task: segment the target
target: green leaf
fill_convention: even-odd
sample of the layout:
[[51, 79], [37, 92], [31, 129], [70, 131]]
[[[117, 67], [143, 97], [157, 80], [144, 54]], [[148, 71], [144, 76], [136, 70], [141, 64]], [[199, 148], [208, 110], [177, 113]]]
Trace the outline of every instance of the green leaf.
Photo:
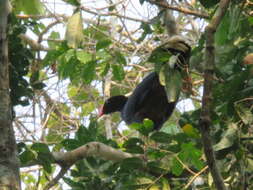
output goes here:
[[253, 124], [253, 114], [250, 108], [248, 108], [239, 103], [237, 103], [236, 105], [235, 103], [235, 108], [239, 116], [245, 125], [249, 125]]
[[46, 141], [46, 142], [51, 143], [61, 142], [62, 141], [64, 137], [61, 135], [55, 130], [49, 130], [48, 135], [45, 137]]
[[66, 33], [65, 36], [69, 47], [74, 48], [76, 48], [82, 43], [83, 39], [83, 26], [82, 21], [81, 12], [78, 12], [74, 14], [69, 18], [67, 25]]
[[96, 51], [101, 50], [99, 49], [103, 49], [109, 46], [112, 42], [111, 40], [107, 39], [103, 40], [101, 40], [97, 42], [96, 47]]
[[162, 173], [167, 173], [169, 169], [169, 167], [164, 165], [159, 161], [155, 160], [157, 161], [152, 161], [148, 162], [147, 166], [149, 170], [155, 173], [161, 174]]
[[113, 76], [115, 79], [120, 81], [124, 79], [125, 78], [125, 74], [124, 71], [123, 66], [114, 64], [112, 65], [111, 66], [113, 71], [111, 72], [113, 72]]
[[74, 139], [65, 139], [60, 143], [67, 149], [65, 150], [69, 151], [77, 148], [82, 145], [80, 144], [79, 144], [78, 140]]
[[182, 77], [179, 70], [171, 69], [168, 65], [164, 65], [161, 70], [159, 74], [159, 79], [161, 84], [164, 85], [164, 81], [165, 83], [165, 88], [167, 96], [169, 102], [175, 102], [178, 100], [180, 93], [182, 85]]
[[[50, 34], [49, 39], [60, 39], [60, 36], [59, 32], [52, 31]], [[55, 49], [57, 46], [57, 42], [49, 41], [47, 42], [50, 48]]]
[[35, 150], [37, 152], [46, 153], [50, 153], [50, 151], [47, 145], [42, 143], [34, 143], [31, 147], [31, 149]]
[[27, 149], [27, 150], [22, 153], [22, 155], [21, 153], [19, 157], [22, 164], [25, 164], [29, 162], [30, 161], [34, 160], [36, 156], [35, 155], [33, 152]]
[[104, 62], [100, 64], [100, 75], [103, 77], [107, 74], [110, 68], [110, 64], [106, 62]]
[[146, 118], [143, 120], [143, 124], [146, 132], [148, 133], [152, 131], [153, 130], [154, 122], [151, 120]]
[[62, 57], [62, 58], [58, 67], [59, 76], [62, 78], [64, 78], [71, 77], [69, 78], [74, 79], [72, 78], [78, 74], [75, 71], [77, 63], [77, 60], [73, 57], [72, 56], [68, 62], [67, 62], [65, 58], [66, 57]]
[[162, 180], [162, 190], [171, 190], [169, 183], [167, 179], [163, 177], [161, 180]]
[[143, 124], [139, 123], [131, 123], [133, 124], [129, 125], [129, 128], [137, 130], [140, 130]]
[[91, 61], [87, 63], [83, 66], [82, 71], [82, 77], [85, 83], [88, 84], [94, 79], [95, 75], [96, 61]]
[[155, 49], [151, 54], [148, 60], [150, 62], [157, 64], [165, 63], [168, 62], [172, 54], [170, 52], [166, 51], [163, 49], [158, 47], [158, 48]]
[[215, 41], [217, 44], [218, 45], [224, 45], [227, 41], [229, 32], [230, 24], [230, 20], [228, 12], [223, 18], [220, 25], [219, 25], [215, 34]]
[[139, 169], [143, 167], [143, 161], [141, 159], [137, 158], [128, 158], [124, 159], [121, 163], [121, 167], [124, 171], [125, 170], [129, 171]]
[[211, 8], [215, 6], [219, 1], [220, 0], [199, 0], [203, 7], [204, 6], [206, 8]]
[[91, 112], [95, 110], [96, 107], [94, 102], [88, 102], [82, 105], [82, 115], [86, 116], [90, 114], [91, 114]]
[[149, 159], [154, 160], [160, 159], [167, 155], [168, 153], [164, 151], [157, 149], [149, 148], [145, 151], [147, 152], [145, 152]]
[[76, 52], [76, 56], [79, 61], [83, 63], [86, 63], [92, 60], [92, 55], [89, 53], [83, 51], [77, 50]]
[[77, 182], [71, 179], [72, 178], [63, 177], [63, 181], [71, 187], [73, 187], [70, 189], [77, 190], [81, 190], [85, 189], [85, 185], [84, 187], [83, 183], [79, 182]]
[[234, 144], [236, 139], [237, 139], [237, 125], [234, 123], [230, 123], [227, 130], [225, 132], [222, 136], [222, 138], [218, 143], [213, 146], [214, 150], [217, 151], [225, 149], [230, 147]]
[[115, 54], [116, 61], [118, 64], [125, 65], [127, 64], [126, 60], [122, 53], [118, 51], [116, 51]]
[[170, 135], [175, 135], [182, 132], [181, 128], [179, 127], [175, 124], [165, 123], [164, 127], [162, 127], [160, 131], [163, 132], [164, 132]]
[[253, 23], [253, 17], [248, 17], [248, 21], [251, 25], [252, 27]]
[[162, 132], [154, 132], [150, 137], [151, 139], [157, 142], [162, 143], [167, 143], [171, 142], [171, 136], [169, 134]]
[[181, 163], [174, 157], [172, 161], [172, 165], [171, 170], [174, 175], [178, 176], [182, 174], [184, 168], [183, 167]]
[[21, 11], [25, 13], [25, 14], [38, 15], [43, 14], [44, 12], [44, 7], [42, 3], [41, 4], [40, 0], [16, 0], [15, 5], [15, 10], [19, 12], [21, 12]]
[[146, 123], [144, 126], [144, 123], [136, 123], [132, 123], [129, 127], [138, 131], [142, 134], [146, 136], [151, 132], [152, 132], [153, 126], [153, 121], [152, 121], [148, 119], [144, 119], [144, 121], [142, 121]]
[[39, 153], [38, 154], [37, 160], [38, 160], [41, 165], [42, 163], [43, 168], [46, 172], [50, 173], [52, 172], [52, 168], [51, 164], [53, 163], [54, 159], [51, 154]]
[[151, 24], [145, 23], [141, 23], [141, 26], [140, 27], [144, 30], [142, 34], [138, 40], [137, 40], [139, 43], [143, 41], [146, 37], [147, 35], [152, 33], [152, 29], [150, 25]]
[[143, 148], [140, 146], [145, 144], [144, 143], [141, 139], [133, 137], [131, 138], [130, 138], [126, 141], [124, 142], [123, 147], [124, 149], [125, 147], [126, 151], [130, 153], [143, 154], [144, 152]]
[[202, 154], [201, 150], [197, 149], [194, 143], [190, 142], [188, 143], [183, 143], [181, 146], [181, 151], [178, 155], [179, 159], [186, 164], [192, 165], [199, 170], [203, 168], [204, 164], [200, 159], [202, 155]]
[[67, 63], [68, 62], [72, 59], [70, 58], [73, 58], [74, 57], [76, 53], [75, 49], [71, 49], [67, 50], [67, 51], [64, 55], [64, 57]]

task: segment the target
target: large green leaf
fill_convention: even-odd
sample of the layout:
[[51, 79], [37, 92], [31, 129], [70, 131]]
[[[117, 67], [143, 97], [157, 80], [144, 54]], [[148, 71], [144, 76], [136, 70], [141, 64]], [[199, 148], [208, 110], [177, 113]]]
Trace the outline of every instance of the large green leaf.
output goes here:
[[82, 75], [84, 82], [88, 84], [94, 79], [95, 75], [96, 61], [91, 61], [87, 63], [83, 66], [82, 71]]
[[83, 39], [83, 26], [81, 12], [77, 12], [71, 16], [68, 20], [66, 32], [65, 36], [69, 47], [74, 48], [76, 48], [82, 43]]
[[[252, 109], [246, 107], [239, 103], [237, 103], [236, 105], [235, 103], [235, 108], [237, 112], [237, 113], [245, 125], [253, 125], [253, 112], [251, 111]], [[250, 100], [249, 103], [251, 102]]]
[[31, 149], [35, 150], [37, 152], [46, 153], [50, 153], [49, 147], [45, 144], [43, 143], [34, 143], [31, 147]]
[[120, 81], [124, 79], [125, 75], [124, 70], [122, 65], [114, 64], [112, 66], [111, 64], [113, 75], [113, 76], [115, 79]]
[[41, 4], [40, 0], [15, 0], [15, 11], [18, 12], [24, 12], [26, 14], [36, 15], [43, 14], [44, 12], [44, 7], [42, 3]]
[[201, 150], [198, 149], [194, 143], [190, 142], [191, 143], [183, 143], [181, 146], [181, 151], [178, 156], [181, 160], [183, 162], [186, 164], [189, 164], [193, 166], [197, 169], [199, 170], [203, 168], [204, 167], [204, 163], [203, 162], [200, 158], [201, 158], [202, 154]]
[[161, 84], [166, 86], [165, 87], [165, 88], [167, 96], [169, 102], [175, 102], [178, 100], [180, 93], [182, 85], [182, 77], [180, 71], [173, 69], [171, 69], [169, 65], [168, 66], [167, 64], [163, 66], [159, 74], [159, 79]]
[[[219, 45], [223, 45], [227, 42], [228, 38], [229, 31], [230, 27], [230, 20], [228, 12], [223, 18], [220, 25], [219, 25], [216, 33], [215, 34], [215, 43], [217, 43]], [[234, 17], [233, 19], [235, 19]]]
[[76, 56], [79, 61], [83, 63], [86, 63], [92, 60], [92, 54], [90, 54], [90, 53], [79, 50], [76, 51]]
[[222, 138], [218, 143], [213, 146], [214, 150], [217, 151], [225, 149], [230, 147], [234, 144], [236, 139], [237, 139], [237, 125], [234, 123], [230, 123], [232, 124], [229, 124], [228, 128], [224, 133], [222, 136]]

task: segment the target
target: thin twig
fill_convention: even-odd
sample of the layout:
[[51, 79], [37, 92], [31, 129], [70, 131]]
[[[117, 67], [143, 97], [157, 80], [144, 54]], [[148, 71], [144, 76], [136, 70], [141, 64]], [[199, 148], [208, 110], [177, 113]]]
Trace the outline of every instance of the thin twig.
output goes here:
[[188, 188], [198, 176], [202, 174], [207, 168], [208, 170], [208, 166], [206, 166], [202, 169], [200, 170], [202, 171], [200, 171], [193, 176], [190, 180], [185, 186], [184, 189], [188, 189]]
[[154, 0], [148, 0], [148, 2], [151, 2], [149, 3], [154, 4], [160, 6], [164, 8], [173, 10], [187, 14], [195, 16], [202, 18], [209, 19], [210, 17], [210, 16], [204, 13], [201, 13], [190, 10], [185, 8], [177, 7], [172, 6], [165, 2], [158, 1]]
[[114, 12], [106, 13], [99, 13], [95, 11], [93, 11], [90, 9], [83, 6], [82, 5], [81, 9], [86, 12], [99, 16], [114, 16], [130, 20], [137, 22], [146, 23], [148, 24], [150, 22], [136, 18], [131, 17], [122, 15], [119, 14]]
[[62, 167], [60, 171], [55, 178], [54, 178], [49, 182], [48, 183], [45, 187], [44, 190], [48, 190], [52, 187], [57, 184], [60, 179], [66, 174], [69, 169], [69, 167]]

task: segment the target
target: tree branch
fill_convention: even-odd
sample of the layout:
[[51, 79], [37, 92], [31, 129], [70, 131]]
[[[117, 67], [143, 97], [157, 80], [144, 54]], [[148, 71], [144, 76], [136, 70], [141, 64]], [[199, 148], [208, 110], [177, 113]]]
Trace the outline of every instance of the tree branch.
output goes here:
[[[60, 171], [55, 178], [48, 183], [44, 189], [44, 190], [48, 190], [53, 186], [58, 183], [58, 181], [62, 178], [72, 165], [76, 163], [78, 161], [83, 159], [87, 157], [93, 156], [98, 157], [105, 160], [109, 160], [114, 162], [118, 162], [123, 160], [123, 159], [135, 157], [142, 158], [142, 155], [136, 154], [132, 154], [124, 152], [120, 150], [115, 149], [105, 144], [98, 142], [90, 142], [69, 152], [52, 152], [51, 155], [54, 159], [54, 163], [58, 163], [61, 167]], [[35, 165], [39, 164], [39, 163], [35, 161], [31, 161], [31, 162], [26, 164], [20, 167], [26, 167]]]
[[29, 37], [24, 34], [21, 34], [18, 36], [32, 48], [32, 50], [37, 51], [49, 51], [53, 49], [49, 48], [48, 48], [40, 44], [36, 41]]
[[111, 161], [118, 162], [126, 158], [136, 157], [140, 157], [140, 155], [137, 155], [124, 152], [120, 150], [115, 149], [109, 146], [99, 142], [90, 142], [69, 152], [53, 152], [52, 154], [54, 158], [56, 163], [64, 167], [65, 166], [70, 166], [74, 164], [76, 162], [87, 157], [92, 156], [98, 157], [105, 160], [109, 160]]
[[49, 182], [48, 183], [45, 187], [44, 190], [48, 190], [52, 187], [57, 184], [60, 179], [66, 174], [64, 173], [68, 173], [67, 172], [69, 168], [70, 167], [62, 167], [58, 174]]
[[206, 27], [205, 31], [206, 43], [205, 56], [206, 63], [205, 61], [204, 82], [204, 91], [202, 99], [202, 107], [200, 119], [199, 123], [201, 132], [205, 155], [207, 160], [208, 165], [216, 187], [219, 190], [226, 190], [222, 177], [216, 163], [214, 152], [212, 145], [210, 134], [211, 121], [210, 116], [211, 112], [212, 94], [212, 85], [215, 62], [214, 63], [215, 58], [214, 47], [214, 36], [215, 32], [221, 21], [228, 7], [230, 0], [221, 0], [218, 8], [214, 16], [208, 26]]
[[137, 22], [146, 23], [148, 24], [150, 22], [136, 18], [131, 17], [127, 16], [121, 15], [115, 12], [104, 13], [100, 13], [92, 10], [83, 6], [81, 6], [81, 8], [82, 10], [91, 14], [97, 15], [100, 16], [114, 16], [122, 18], [133, 21]]
[[[133, 154], [125, 152], [122, 151], [111, 147], [105, 144], [98, 142], [90, 142], [86, 144], [71, 151], [67, 152], [52, 152], [51, 155], [53, 157], [54, 161], [53, 163], [55, 163], [59, 165], [63, 168], [64, 167], [70, 167], [78, 161], [91, 156], [100, 157], [98, 158], [102, 159], [115, 162], [119, 162], [123, 160], [123, 159], [137, 157], [142, 159], [142, 155], [140, 154]], [[33, 161], [27, 163], [23, 165], [20, 166], [22, 167], [27, 167], [41, 164], [35, 160], [31, 160]]]
[[202, 18], [209, 19], [210, 17], [210, 16], [204, 13], [201, 13], [190, 10], [186, 8], [176, 7], [169, 5], [167, 2], [154, 0], [148, 0], [149, 3], [154, 4], [161, 7], [168, 9], [174, 10], [180, 12], [190, 15], [196, 16]]

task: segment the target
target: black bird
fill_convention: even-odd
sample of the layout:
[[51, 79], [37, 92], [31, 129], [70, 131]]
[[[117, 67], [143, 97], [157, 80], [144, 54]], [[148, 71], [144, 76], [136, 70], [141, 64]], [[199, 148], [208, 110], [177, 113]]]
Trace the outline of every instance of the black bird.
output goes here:
[[[139, 83], [130, 97], [126, 97], [122, 95], [112, 97], [106, 100], [100, 111], [99, 116], [116, 112], [121, 112], [121, 116], [124, 121], [128, 124], [136, 122], [141, 124], [145, 118], [147, 118], [153, 121], [155, 130], [159, 130], [167, 119], [171, 116], [176, 104], [176, 101], [172, 102], [168, 102], [165, 88], [160, 83], [158, 74], [155, 71], [146, 76], [140, 84]], [[185, 39], [179, 36], [174, 36], [165, 43], [158, 47], [155, 51], [164, 51], [173, 55], [179, 55], [178, 59], [179, 59], [180, 64], [184, 65], [187, 64], [190, 56], [191, 47], [186, 43]], [[181, 71], [180, 66], [176, 65], [175, 69]], [[157, 56], [154, 53], [153, 56]]]
[[144, 118], [148, 118], [154, 122], [154, 129], [159, 130], [162, 126], [165, 121], [170, 117], [175, 107], [176, 102], [168, 102], [166, 94], [164, 87], [160, 84], [158, 75], [155, 71], [146, 76], [143, 80], [135, 89], [130, 97], [128, 97], [121, 95], [112, 97], [106, 100], [102, 108], [101, 108], [99, 116], [101, 116], [104, 114], [108, 114], [119, 111], [123, 120], [128, 124], [135, 123], [133, 122], [142, 123]]

